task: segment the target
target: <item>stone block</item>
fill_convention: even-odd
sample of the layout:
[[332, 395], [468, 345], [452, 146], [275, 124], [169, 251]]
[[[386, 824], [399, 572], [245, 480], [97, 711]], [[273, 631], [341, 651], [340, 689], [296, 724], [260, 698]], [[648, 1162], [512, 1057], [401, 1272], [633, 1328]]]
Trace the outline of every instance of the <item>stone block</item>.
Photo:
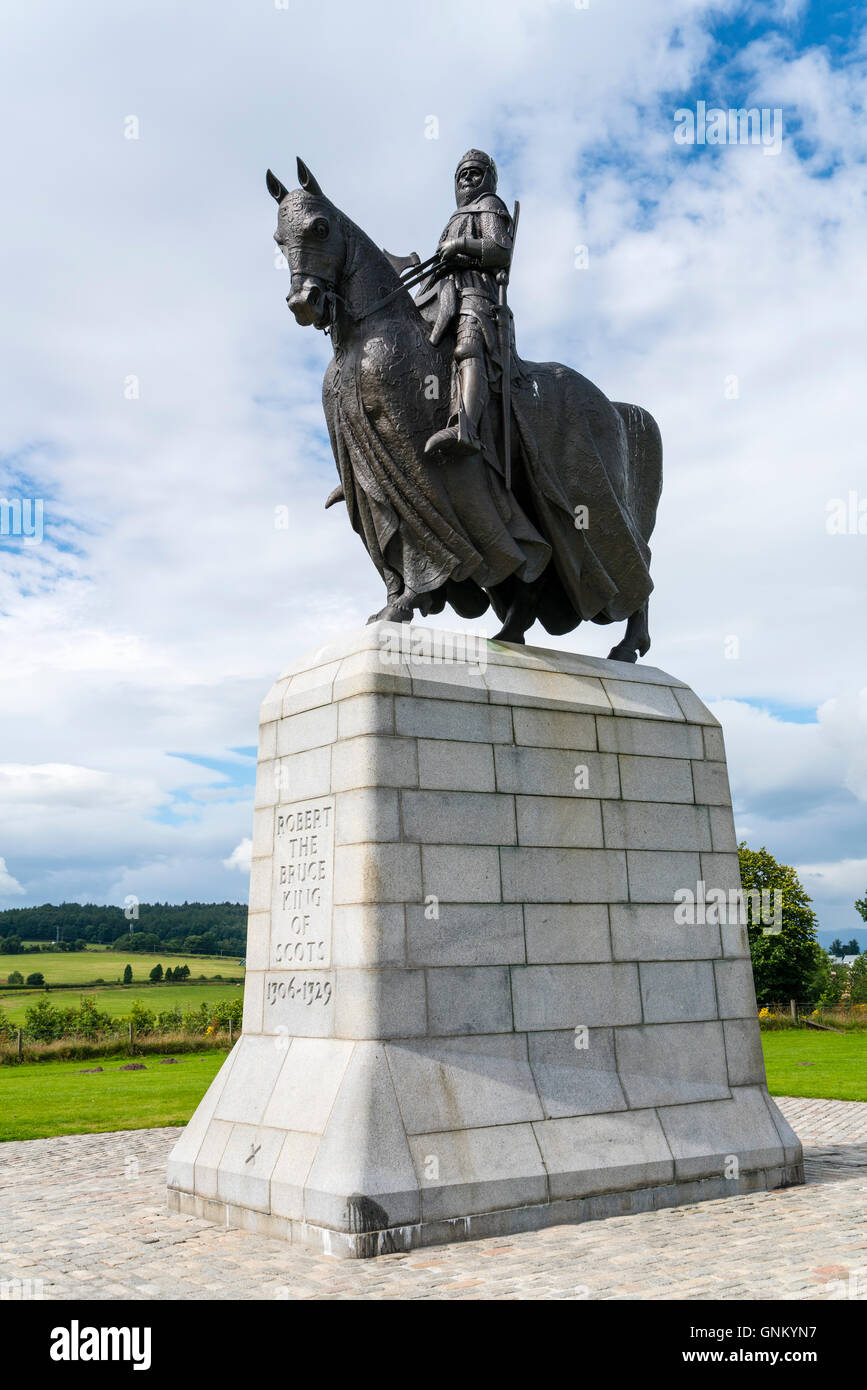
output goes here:
[[700, 855], [695, 852], [630, 850], [626, 851], [629, 885], [629, 899], [635, 903], [665, 903], [674, 905], [682, 900], [674, 896], [686, 890], [694, 891], [700, 876]]
[[[466, 845], [424, 845], [421, 850], [423, 871], [423, 890], [426, 899], [434, 895], [441, 903], [498, 902], [502, 900], [500, 880], [500, 860], [497, 848]], [[416, 901], [420, 900], [422, 894], [415, 894]]]
[[342, 740], [360, 736], [391, 735], [406, 732], [396, 727], [395, 714], [395, 697], [389, 694], [367, 693], [341, 700], [336, 707], [338, 712], [338, 726], [337, 737]]
[[425, 978], [423, 970], [397, 969], [351, 969], [338, 971], [335, 986], [335, 1031], [338, 1037], [370, 1040], [423, 1035], [426, 1030]]
[[665, 757], [619, 755], [620, 774], [623, 799], [643, 802], [688, 803], [694, 800], [690, 760]]
[[405, 927], [405, 907], [402, 902], [338, 905], [333, 910], [333, 965], [347, 968], [396, 967], [406, 964]]
[[696, 803], [701, 804], [727, 806], [732, 805], [727, 772], [725, 763], [694, 760], [692, 764]]
[[722, 1023], [714, 1022], [655, 1024], [616, 1029], [617, 1068], [630, 1108], [640, 1109], [679, 1103], [728, 1098], [730, 1094]]
[[[514, 740], [516, 744], [538, 747], [595, 751], [597, 747], [596, 720], [592, 714], [543, 709], [515, 707], [512, 712], [514, 728]], [[510, 741], [508, 736], [491, 739], [496, 743], [506, 743]]]
[[730, 806], [712, 805], [707, 808], [710, 824], [712, 844], [712, 848], [715, 852], [724, 853], [737, 853], [737, 841], [732, 810]]
[[588, 904], [527, 904], [524, 908], [527, 962], [531, 964], [604, 962], [611, 959], [608, 907], [603, 903]]
[[720, 929], [716, 925], [705, 923], [678, 924], [675, 920], [674, 904], [611, 904], [609, 909], [613, 952], [614, 959], [624, 961], [681, 961], [695, 959], [712, 959], [720, 956]]
[[395, 728], [398, 735], [427, 739], [442, 739], [452, 742], [475, 742], [491, 744], [511, 741], [511, 717], [508, 708], [458, 700], [439, 699], [434, 701], [425, 698], [397, 696], [395, 700]]
[[604, 827], [604, 843], [607, 848], [649, 851], [710, 851], [711, 837], [708, 816], [708, 808], [687, 804], [633, 801], [603, 801], [601, 805]]
[[335, 845], [343, 845], [376, 842], [397, 842], [401, 837], [400, 808], [397, 789], [387, 787], [366, 787], [339, 793], [336, 798], [335, 819]]
[[726, 1019], [723, 1024], [729, 1081], [732, 1086], [765, 1085], [765, 1070], [760, 1031], [756, 1015], [751, 1016], [738, 1019]]
[[358, 1231], [417, 1222], [421, 1214], [415, 1171], [383, 1044], [361, 1041], [355, 1047], [306, 1182], [304, 1207], [305, 1221], [337, 1231]]
[[251, 1210], [266, 1212], [270, 1210], [270, 1185], [271, 1175], [284, 1141], [283, 1131], [244, 1124], [234, 1124], [219, 1163], [216, 1195], [219, 1200]]
[[620, 716], [661, 719], [686, 722], [683, 712], [670, 688], [657, 684], [648, 684], [635, 680], [627, 681], [604, 679], [602, 683], [614, 713]]
[[674, 1174], [672, 1155], [656, 1113], [651, 1110], [554, 1119], [538, 1122], [533, 1126], [548, 1175], [551, 1200], [584, 1197], [596, 1193], [649, 1187], [672, 1181]]
[[731, 1099], [663, 1107], [657, 1111], [674, 1158], [676, 1179], [688, 1181], [706, 1177], [724, 1177], [733, 1166], [730, 1159], [736, 1158], [738, 1172], [778, 1166], [784, 1162], [783, 1146], [760, 1087], [732, 1088]]
[[311, 1167], [319, 1146], [319, 1136], [311, 1133], [288, 1131], [271, 1175], [270, 1194], [271, 1211], [273, 1215], [301, 1223], [304, 1215], [304, 1190]]
[[641, 1022], [641, 1004], [638, 985], [638, 968], [633, 964], [598, 963], [583, 965], [556, 964], [511, 967], [516, 1030], [521, 1031], [572, 1029], [581, 1026], [592, 1028], [608, 1025], [620, 1026]]
[[217, 1120], [257, 1126], [261, 1124], [278, 1075], [286, 1058], [286, 1040], [264, 1035], [244, 1034], [237, 1048], [232, 1068], [228, 1075], [214, 1113]]
[[277, 727], [277, 753], [281, 757], [332, 744], [337, 740], [338, 708], [337, 704], [325, 704], [304, 712], [281, 718]]
[[426, 789], [483, 792], [495, 791], [493, 752], [490, 745], [481, 743], [419, 738], [418, 746], [419, 787]]
[[515, 805], [512, 797], [490, 792], [406, 791], [402, 793], [401, 800], [404, 838], [428, 844], [487, 845], [515, 844], [516, 838]]
[[335, 905], [389, 903], [421, 898], [421, 866], [419, 845], [410, 844], [368, 844], [339, 846], [335, 848]]
[[581, 1030], [567, 1029], [529, 1033], [528, 1038], [530, 1063], [545, 1118], [615, 1112], [626, 1109], [627, 1104], [618, 1073], [614, 1045], [614, 1029], [602, 1027]]
[[408, 1135], [444, 1131], [459, 1131], [491, 1125], [520, 1123], [544, 1117], [527, 1056], [526, 1041], [517, 1034], [505, 1033], [471, 1037], [450, 1037], [388, 1044], [387, 1053], [394, 1085]]
[[276, 800], [283, 804], [327, 795], [331, 789], [331, 770], [332, 746], [325, 746], [281, 758], [276, 766], [275, 776], [278, 793]]
[[353, 1041], [341, 1039], [318, 1039], [297, 1037], [289, 1041], [263, 1114], [262, 1125], [278, 1130], [301, 1131], [316, 1135], [323, 1133], [355, 1045]]
[[702, 701], [688, 688], [683, 687], [675, 689], [675, 696], [687, 720], [696, 724], [703, 725], [718, 726], [719, 722]]
[[548, 708], [563, 708], [570, 712], [579, 711], [609, 713], [611, 707], [600, 680], [549, 670], [491, 664], [485, 674], [485, 681], [491, 703]]
[[523, 919], [521, 905], [449, 903], [441, 903], [434, 917], [432, 905], [407, 904], [406, 912], [407, 962], [410, 966], [476, 966], [509, 964], [523, 961], [525, 955]]
[[496, 746], [495, 751], [497, 788], [500, 792], [559, 797], [570, 796], [594, 798], [619, 797], [620, 789], [616, 756], [609, 754], [599, 754], [579, 749], [562, 750], [543, 748]]
[[423, 1217], [427, 1221], [471, 1215], [503, 1208], [521, 1207], [544, 1202], [547, 1197], [546, 1175], [533, 1129], [529, 1124], [505, 1125], [413, 1136], [410, 1141], [421, 1196]]
[[718, 1017], [714, 981], [714, 966], [710, 961], [698, 960], [694, 961], [641, 963], [638, 967], [641, 980], [641, 995], [645, 1023], [686, 1022], [710, 1020]]
[[627, 898], [626, 856], [621, 852], [600, 850], [525, 848], [503, 847], [500, 852], [504, 901], [547, 903], [616, 902]]
[[415, 740], [395, 737], [369, 735], [340, 741], [334, 745], [332, 753], [332, 790], [339, 792], [360, 788], [414, 787], [419, 785]]
[[509, 971], [505, 966], [478, 966], [474, 967], [440, 967], [427, 969], [428, 1031], [431, 1036], [464, 1035], [510, 1032], [513, 1026]]
[[[525, 846], [603, 848], [602, 821], [599, 802], [571, 795], [565, 797], [543, 796], [516, 796], [515, 803], [517, 815], [518, 843]], [[503, 839], [504, 844], [511, 842]]]
[[702, 730], [700, 726], [663, 720], [633, 717], [628, 719], [598, 718], [597, 726], [600, 751], [639, 756], [672, 757], [682, 759], [701, 758], [703, 754]]
[[714, 967], [719, 1008], [719, 1017], [724, 1018], [741, 1018], [751, 1016], [756, 1017], [755, 988], [750, 958], [717, 961]]

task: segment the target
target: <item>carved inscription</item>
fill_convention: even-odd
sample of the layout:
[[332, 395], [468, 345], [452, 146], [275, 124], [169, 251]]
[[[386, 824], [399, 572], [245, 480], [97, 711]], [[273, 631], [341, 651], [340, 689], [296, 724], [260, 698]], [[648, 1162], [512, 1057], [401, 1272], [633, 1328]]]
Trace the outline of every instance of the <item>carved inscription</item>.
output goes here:
[[270, 965], [279, 971], [326, 970], [331, 965], [331, 925], [333, 892], [334, 798], [319, 798], [276, 808], [273, 862]]

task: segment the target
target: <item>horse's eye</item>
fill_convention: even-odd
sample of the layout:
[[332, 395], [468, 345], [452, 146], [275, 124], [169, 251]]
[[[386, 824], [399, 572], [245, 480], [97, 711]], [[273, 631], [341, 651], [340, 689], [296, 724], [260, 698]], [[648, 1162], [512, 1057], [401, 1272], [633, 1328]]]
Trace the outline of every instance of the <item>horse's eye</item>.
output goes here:
[[323, 240], [327, 238], [329, 234], [329, 224], [325, 218], [318, 218], [313, 222], [311, 230], [316, 237]]

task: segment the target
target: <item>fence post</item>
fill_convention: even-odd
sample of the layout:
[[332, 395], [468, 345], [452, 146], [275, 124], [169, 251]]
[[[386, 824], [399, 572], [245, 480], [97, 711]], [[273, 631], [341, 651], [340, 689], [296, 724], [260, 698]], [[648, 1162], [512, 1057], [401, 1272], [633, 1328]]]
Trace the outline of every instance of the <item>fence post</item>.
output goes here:
[[21, 1061], [23, 1056], [23, 1031], [20, 1027], [17, 1031], [17, 1052], [18, 1060]]
[[133, 1023], [131, 1018], [128, 1024], [128, 1035], [130, 1050], [133, 1045]]
[[790, 1002], [790, 1011], [792, 1019], [796, 1024], [798, 1020], [797, 1009], [797, 1002], [793, 998]]

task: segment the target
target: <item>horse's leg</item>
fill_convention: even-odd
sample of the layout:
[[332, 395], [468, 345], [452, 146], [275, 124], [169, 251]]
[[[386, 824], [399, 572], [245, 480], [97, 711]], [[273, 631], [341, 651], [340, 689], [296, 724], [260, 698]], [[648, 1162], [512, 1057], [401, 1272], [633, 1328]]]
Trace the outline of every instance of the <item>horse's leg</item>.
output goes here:
[[609, 659], [632, 663], [636, 662], [638, 656], [644, 656], [651, 647], [648, 619], [648, 605], [646, 601], [642, 607], [629, 617], [625, 634], [621, 642], [614, 646], [609, 653]]
[[528, 584], [516, 579], [502, 628], [491, 640], [524, 645], [526, 631], [532, 626], [536, 619], [540, 594], [548, 578], [547, 568], [540, 577]]

